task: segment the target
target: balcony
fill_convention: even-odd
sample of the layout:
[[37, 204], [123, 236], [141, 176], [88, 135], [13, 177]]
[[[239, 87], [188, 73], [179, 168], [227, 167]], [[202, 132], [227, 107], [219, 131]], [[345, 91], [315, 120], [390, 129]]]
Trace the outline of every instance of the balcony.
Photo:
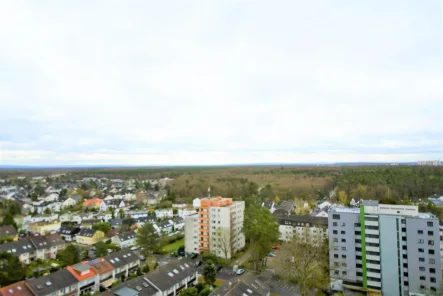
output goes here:
[[198, 226], [201, 227], [209, 227], [209, 223], [200, 223], [202, 222], [198, 223]]

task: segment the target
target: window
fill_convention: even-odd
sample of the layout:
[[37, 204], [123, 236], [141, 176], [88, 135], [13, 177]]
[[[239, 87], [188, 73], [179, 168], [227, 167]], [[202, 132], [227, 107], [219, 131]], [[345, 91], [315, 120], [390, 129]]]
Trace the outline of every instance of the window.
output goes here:
[[425, 267], [419, 267], [420, 272], [421, 271], [425, 271]]
[[339, 274], [339, 270], [335, 270], [334, 272], [337, 276]]
[[362, 264], [358, 264], [357, 262], [356, 267], [358, 268], [362, 268]]
[[431, 249], [429, 249], [428, 252], [430, 255], [434, 255], [435, 253], [435, 251]]
[[434, 234], [433, 231], [428, 231], [428, 235], [431, 236], [435, 235]]
[[356, 257], [357, 260], [361, 260], [362, 258], [362, 256], [358, 255]]
[[333, 242], [338, 242], [338, 238], [333, 238]]
[[338, 254], [334, 254], [334, 258], [338, 258]]
[[347, 267], [347, 263], [343, 262], [342, 265], [343, 267]]
[[408, 281], [404, 281], [404, 286], [408, 286]]
[[333, 222], [333, 226], [337, 226], [338, 225], [337, 222]]
[[346, 247], [342, 247], [340, 248], [344, 251], [346, 251]]
[[339, 267], [339, 263], [338, 262], [334, 262], [334, 266], [337, 267]]
[[425, 262], [425, 258], [421, 257], [419, 257], [419, 262]]
[[342, 242], [346, 242], [346, 239], [342, 238], [341, 241]]
[[435, 264], [435, 259], [431, 258], [429, 260], [429, 264]]
[[347, 271], [342, 271], [342, 275], [347, 275]]
[[333, 217], [331, 217], [335, 220], [339, 220], [340, 219], [340, 215], [338, 214], [333, 214]]
[[434, 245], [434, 241], [433, 240], [429, 240], [428, 243], [428, 245]]
[[420, 276], [420, 280], [426, 280], [426, 277], [424, 276]]
[[428, 221], [427, 224], [428, 227], [432, 227], [433, 226], [433, 222], [432, 221]]
[[342, 253], [342, 258], [347, 258], [347, 255], [343, 254]]
[[424, 253], [424, 249], [423, 248], [419, 248], [418, 251], [418, 252], [423, 253]]
[[432, 277], [430, 277], [430, 282], [432, 283], [436, 283], [436, 278]]
[[341, 231], [341, 234], [346, 234], [346, 231]]
[[337, 230], [333, 230], [333, 234], [338, 234], [338, 231]]
[[343, 222], [342, 221], [341, 226], [346, 226], [346, 224], [347, 223]]
[[419, 235], [422, 235], [423, 234], [423, 230], [419, 230], [417, 231]]
[[362, 276], [362, 272], [356, 272], [357, 277], [358, 276]]
[[429, 269], [430, 273], [436, 274], [435, 273], [435, 268], [431, 268]]
[[424, 240], [422, 239], [418, 239], [418, 243], [421, 244], [425, 243], [424, 242]]
[[403, 259], [407, 259], [407, 255], [405, 254], [403, 254]]

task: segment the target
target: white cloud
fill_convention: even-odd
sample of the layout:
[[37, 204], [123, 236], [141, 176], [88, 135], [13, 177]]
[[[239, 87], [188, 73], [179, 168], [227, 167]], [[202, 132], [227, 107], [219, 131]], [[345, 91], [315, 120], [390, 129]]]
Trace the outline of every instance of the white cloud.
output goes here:
[[[300, 1], [239, 1], [180, 3], [175, 4], [135, 2], [128, 3], [110, 2], [105, 6], [92, 3], [53, 4], [15, 1], [0, 5], [0, 65], [8, 74], [0, 74], [0, 124], [5, 127], [0, 133], [0, 140], [4, 140], [0, 163], [75, 163], [150, 164], [289, 162], [317, 159], [324, 161], [368, 161], [374, 158], [394, 160], [443, 157], [443, 120], [441, 116], [443, 105], [441, 54], [443, 48], [437, 2], [431, 1], [417, 5], [397, 1], [387, 4], [383, 1], [360, 2], [346, 1], [346, 5]], [[30, 159], [17, 158], [23, 151], [23, 145], [29, 149]], [[326, 151], [322, 154], [311, 154], [316, 151]], [[40, 157], [34, 153], [47, 152]], [[257, 151], [250, 155], [243, 151]]]

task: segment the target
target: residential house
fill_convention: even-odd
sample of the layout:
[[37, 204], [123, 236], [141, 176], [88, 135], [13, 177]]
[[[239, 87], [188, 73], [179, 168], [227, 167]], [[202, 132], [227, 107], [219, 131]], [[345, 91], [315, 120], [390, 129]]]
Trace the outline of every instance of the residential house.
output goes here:
[[148, 216], [148, 212], [146, 211], [126, 211], [125, 213], [127, 217], [134, 218], [134, 219], [143, 217], [147, 217]]
[[38, 222], [28, 223], [27, 230], [33, 234], [35, 234], [44, 235], [49, 233], [56, 232], [60, 229], [61, 225], [61, 223], [57, 221], [47, 222], [45, 222], [41, 221], [43, 222]]
[[95, 198], [91, 198], [93, 199], [88, 199], [83, 202], [83, 208], [92, 209], [99, 210], [97, 211], [103, 212], [107, 211], [108, 208], [105, 202], [101, 199]]
[[282, 202], [280, 205], [279, 204], [273, 214], [280, 215], [290, 215], [294, 212], [295, 208], [295, 202], [291, 200], [290, 200]]
[[178, 211], [177, 216], [183, 218], [183, 219], [187, 216], [192, 215], [197, 213], [195, 209], [191, 208], [184, 208], [182, 209], [178, 209]]
[[78, 227], [62, 226], [59, 230], [58, 232], [63, 239], [68, 242], [75, 242], [76, 240], [76, 235], [79, 233], [81, 229]]
[[84, 228], [85, 229], [82, 229], [77, 233], [76, 240], [77, 243], [85, 245], [92, 245], [97, 243], [105, 239], [105, 235], [102, 231]]
[[60, 215], [53, 213], [55, 214], [49, 214], [32, 216], [30, 215], [23, 217], [23, 224], [29, 223], [32, 222], [39, 222], [43, 221], [48, 222], [56, 220], [58, 220], [59, 216]]
[[122, 249], [130, 247], [134, 245], [135, 243], [135, 239], [136, 235], [135, 231], [129, 231], [117, 235], [112, 238], [112, 242], [118, 246]]
[[191, 261], [185, 258], [173, 261], [154, 270], [145, 275], [136, 278], [120, 284], [113, 288], [104, 295], [114, 295], [118, 296], [129, 295], [138, 295], [157, 296], [178, 295], [182, 289], [194, 286], [197, 282], [197, 269]]
[[113, 218], [115, 219], [111, 219], [107, 222], [111, 225], [111, 227], [115, 229], [119, 227], [123, 224], [123, 219]]
[[135, 224], [137, 228], [143, 226], [144, 223], [155, 223], [156, 219], [156, 217], [154, 216], [149, 216], [145, 217], [142, 217], [134, 219], [135, 223]]
[[105, 203], [107, 207], [108, 208], [113, 207], [111, 208], [117, 209], [124, 208], [126, 205], [125, 201], [122, 199], [112, 199], [108, 200], [104, 200]]
[[169, 234], [172, 232], [173, 228], [173, 224], [168, 221], [161, 221], [163, 222], [158, 222], [153, 224], [153, 226], [155, 229], [157, 233], [162, 234]]
[[87, 228], [91, 229], [93, 225], [98, 223], [103, 222], [99, 219], [89, 219], [87, 220], [82, 220], [81, 225], [80, 223], [80, 228]]
[[264, 202], [263, 201], [262, 206], [267, 208], [272, 213], [276, 210], [275, 205], [276, 207], [276, 203], [272, 201], [270, 202]]
[[92, 267], [87, 264], [79, 263], [72, 266], [68, 266], [67, 269], [78, 281], [78, 289], [80, 294], [84, 294], [88, 293], [92, 294], [96, 291], [99, 291], [99, 277], [94, 271]]
[[0, 229], [0, 239], [11, 238], [13, 241], [17, 241], [18, 239], [18, 234], [15, 228], [11, 225], [6, 225], [8, 226], [1, 226]]
[[173, 203], [172, 206], [172, 208], [183, 209], [187, 207], [187, 204], [185, 203]]
[[179, 217], [175, 217], [170, 220], [169, 219], [169, 223], [173, 225], [173, 232], [175, 231], [179, 231], [184, 229], [185, 224], [185, 220], [183, 218]]
[[43, 202], [34, 203], [34, 210], [36, 210], [38, 214], [42, 214], [46, 211], [48, 210], [55, 213], [60, 211], [61, 207], [62, 204], [60, 202], [42, 201]]
[[66, 295], [69, 296], [74, 295], [78, 295], [78, 286], [79, 282], [67, 269], [63, 269], [38, 278], [30, 279], [26, 280], [26, 284], [27, 286], [34, 296], [49, 296], [47, 295], [62, 296]]
[[101, 220], [103, 222], [108, 222], [111, 218], [112, 220], [112, 214], [110, 213], [102, 213], [104, 212], [100, 213], [94, 214], [94, 218], [97, 219]]
[[83, 264], [86, 264], [90, 266], [94, 272], [98, 277], [98, 281], [100, 286], [104, 288], [108, 288], [112, 285], [115, 280], [113, 276], [114, 267], [112, 266], [110, 262], [107, 261], [103, 258], [99, 258], [87, 262], [83, 262]]
[[114, 268], [113, 273], [113, 278], [127, 278], [130, 273], [135, 273], [137, 269], [140, 264], [140, 260], [138, 256], [133, 252], [129, 250], [122, 250], [117, 252], [112, 253], [104, 258], [107, 261], [111, 263]]
[[45, 202], [55, 202], [59, 200], [59, 195], [55, 193], [52, 193], [42, 198]]
[[20, 281], [10, 285], [0, 288], [0, 295], [5, 296], [35, 296], [27, 286], [25, 281]]
[[156, 209], [155, 212], [156, 217], [160, 219], [169, 218], [173, 218], [173, 209]]
[[70, 197], [69, 197], [63, 201], [61, 205], [62, 210], [63, 209], [75, 206], [77, 203], [77, 201]]
[[4, 244], [0, 244], [0, 252], [7, 252], [17, 256], [22, 263], [29, 264], [30, 262], [35, 260], [35, 255], [36, 249], [32, 243], [29, 239], [22, 239], [20, 240]]
[[226, 281], [225, 284], [213, 291], [209, 296], [235, 296], [239, 295], [239, 296], [243, 295], [248, 296], [270, 296], [270, 287], [264, 282], [260, 280], [254, 276], [250, 276], [240, 280], [239, 278], [234, 278], [230, 281]]
[[70, 212], [62, 214], [59, 217], [60, 223], [61, 221], [63, 225], [63, 222], [76, 222], [74, 221], [73, 220], [73, 214]]

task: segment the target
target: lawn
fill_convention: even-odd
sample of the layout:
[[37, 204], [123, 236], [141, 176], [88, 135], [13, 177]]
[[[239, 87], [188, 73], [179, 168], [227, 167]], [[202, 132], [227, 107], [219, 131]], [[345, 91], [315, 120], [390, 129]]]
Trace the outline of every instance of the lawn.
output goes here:
[[183, 238], [165, 246], [163, 249], [164, 252], [170, 253], [175, 251], [180, 247], [184, 246], [184, 238]]

